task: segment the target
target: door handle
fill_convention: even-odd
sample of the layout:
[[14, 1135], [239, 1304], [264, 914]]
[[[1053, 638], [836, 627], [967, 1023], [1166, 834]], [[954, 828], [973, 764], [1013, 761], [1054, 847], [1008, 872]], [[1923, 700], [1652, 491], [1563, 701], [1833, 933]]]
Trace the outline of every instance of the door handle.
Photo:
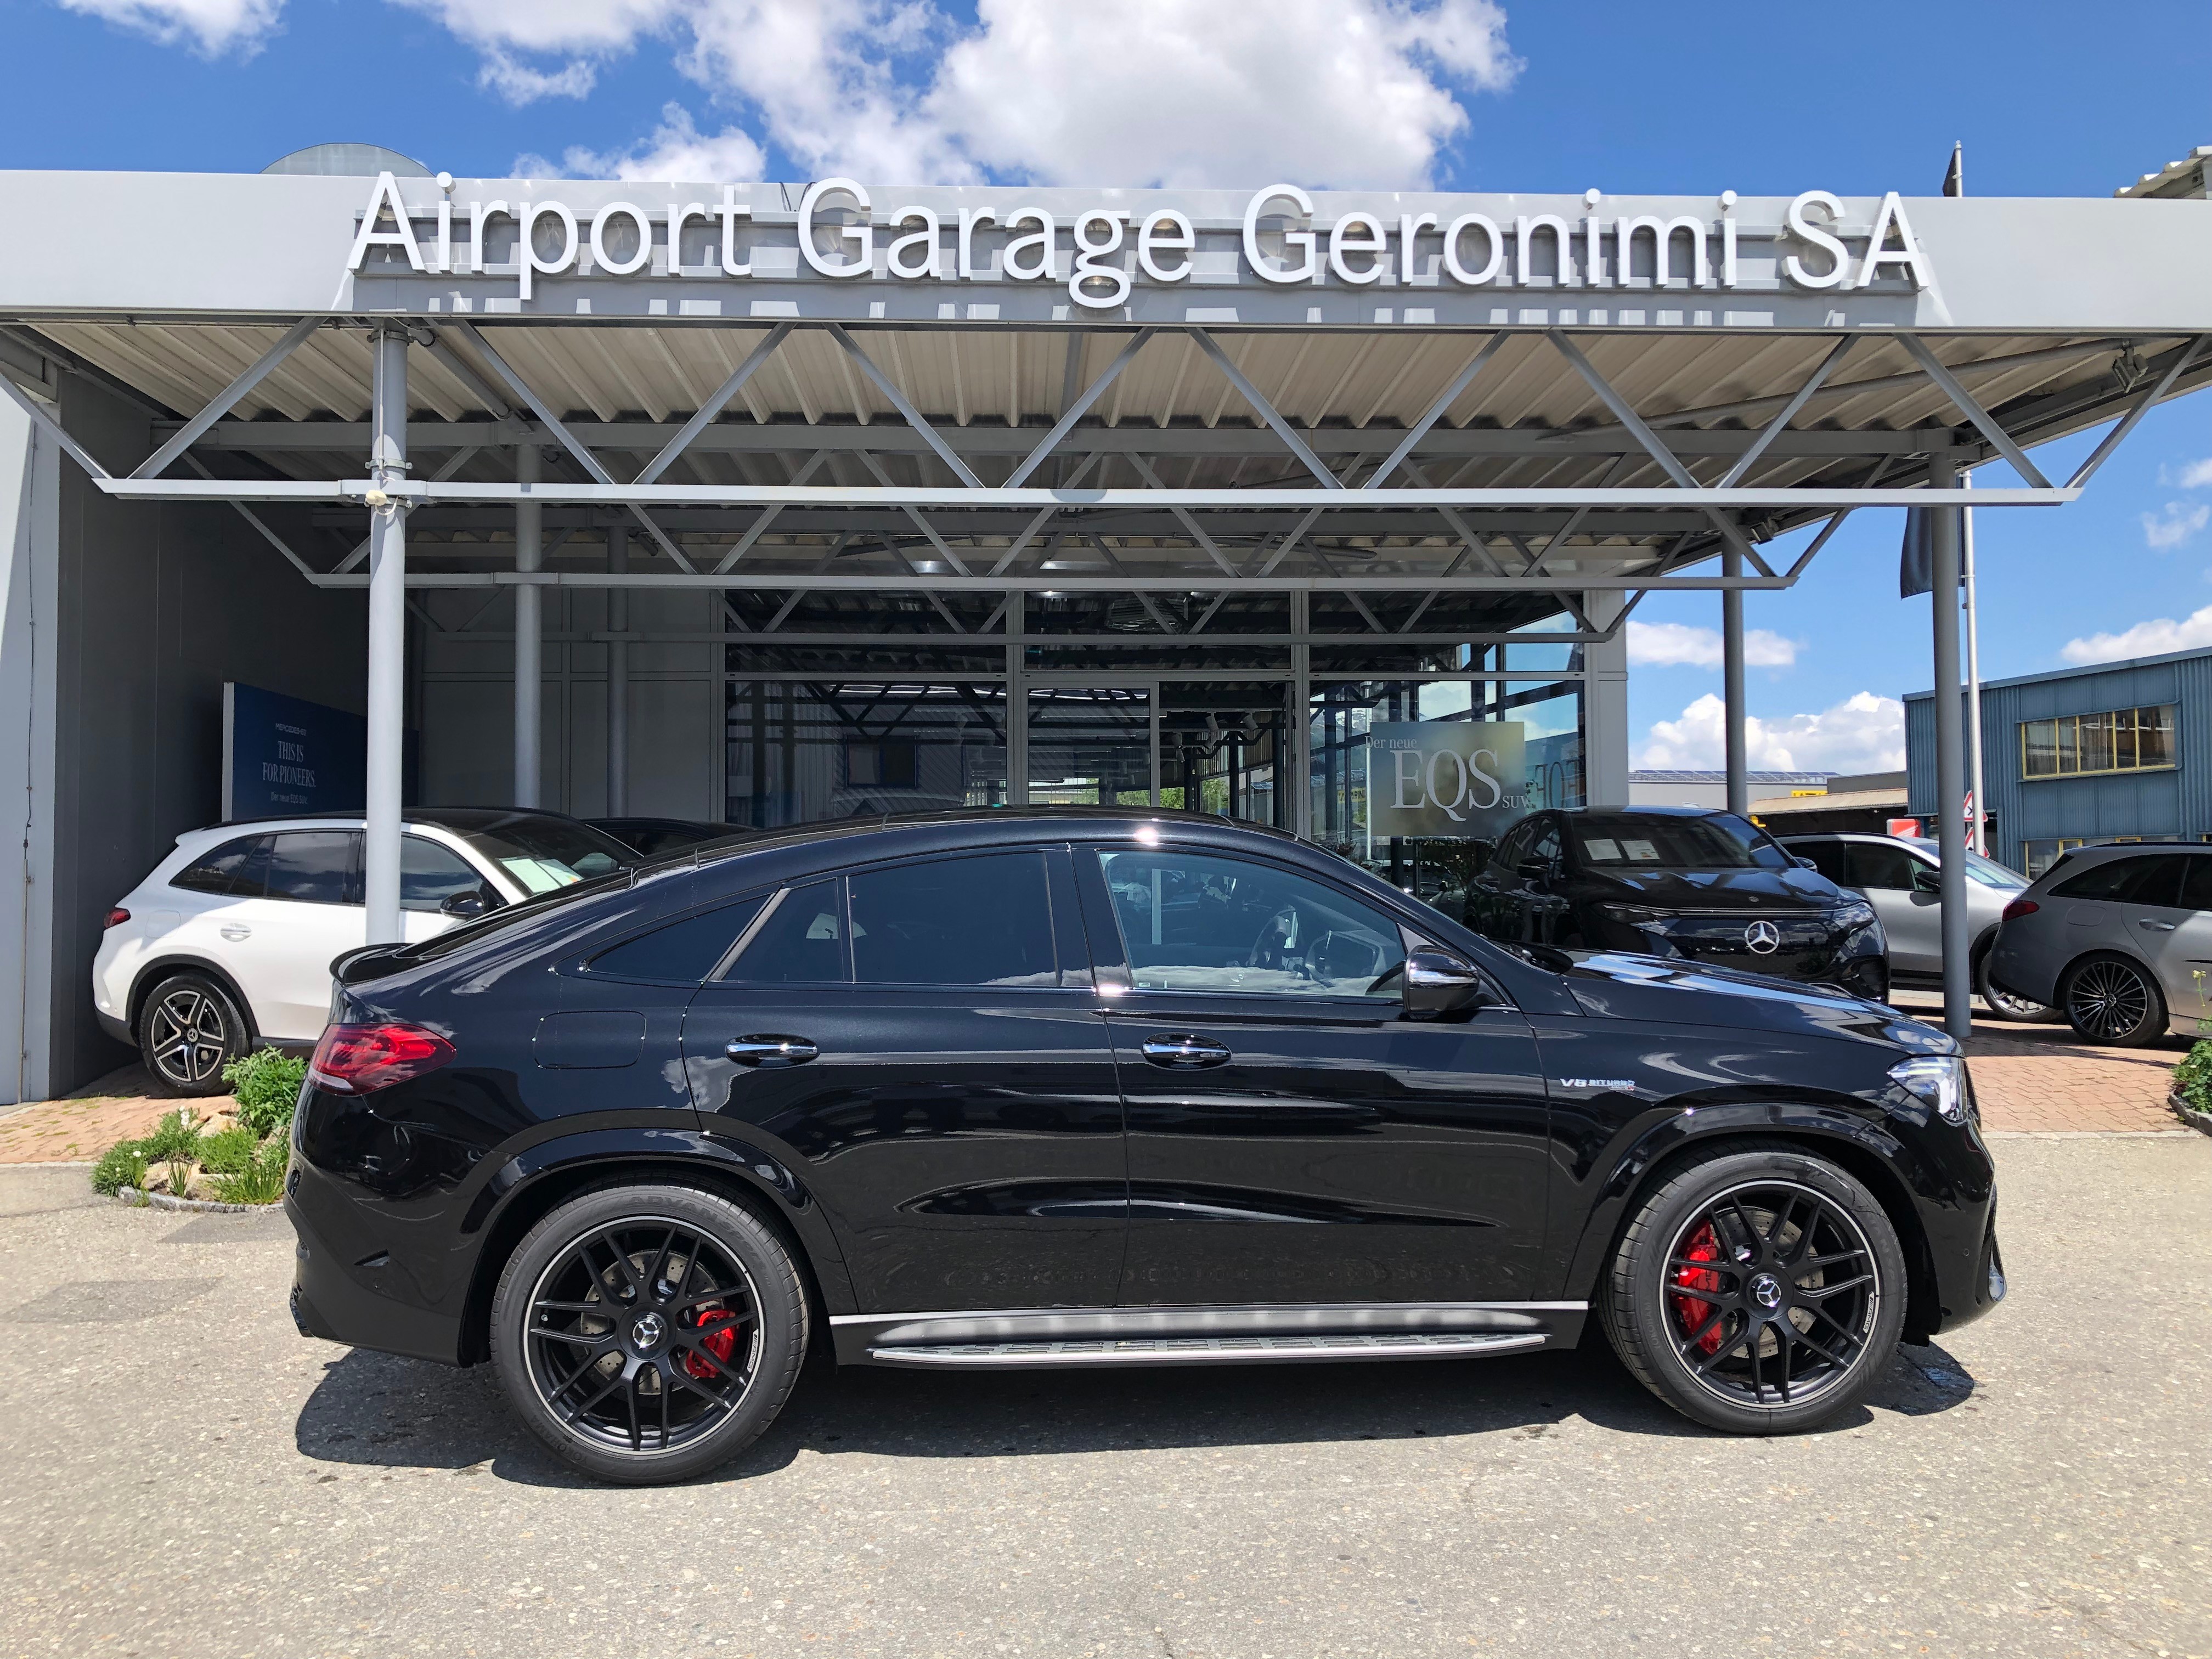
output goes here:
[[741, 1065], [763, 1068], [781, 1068], [805, 1063], [817, 1058], [820, 1050], [813, 1042], [804, 1038], [778, 1036], [748, 1036], [726, 1044], [726, 1057]]
[[2178, 924], [2160, 921], [2148, 918], [2138, 919], [2137, 926], [2148, 931], [2165, 932], [2176, 931]]
[[252, 929], [242, 924], [232, 923], [224, 925], [219, 930], [222, 937], [229, 941], [240, 941], [250, 937]]
[[1142, 1042], [1141, 1051], [1147, 1062], [1164, 1067], [1179, 1069], [1210, 1067], [1223, 1065], [1231, 1058], [1231, 1049], [1210, 1038], [1194, 1035], [1181, 1034], [1148, 1037]]

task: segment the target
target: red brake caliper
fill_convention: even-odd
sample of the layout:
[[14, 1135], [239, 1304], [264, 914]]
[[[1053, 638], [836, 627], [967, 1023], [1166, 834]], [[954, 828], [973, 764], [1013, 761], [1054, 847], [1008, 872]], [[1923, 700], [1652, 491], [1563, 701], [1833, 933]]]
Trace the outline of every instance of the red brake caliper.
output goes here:
[[[1697, 1339], [1696, 1346], [1709, 1356], [1718, 1349], [1722, 1340], [1722, 1321], [1713, 1320], [1714, 1305], [1696, 1297], [1676, 1295], [1670, 1298], [1686, 1334], [1698, 1331], [1711, 1320], [1712, 1328]], [[1698, 1262], [1722, 1260], [1723, 1250], [1711, 1222], [1707, 1220], [1691, 1236], [1682, 1252], [1683, 1258]], [[1711, 1270], [1690, 1267], [1676, 1268], [1675, 1284], [1683, 1289], [1717, 1293], [1722, 1290], [1722, 1275]]]
[[[717, 1360], [727, 1364], [733, 1352], [739, 1320], [717, 1303], [709, 1303], [690, 1311], [687, 1317], [695, 1328], [721, 1321], [702, 1338], [702, 1346]], [[725, 1375], [697, 1353], [686, 1352], [682, 1361], [690, 1375], [702, 1381], [713, 1381]]]

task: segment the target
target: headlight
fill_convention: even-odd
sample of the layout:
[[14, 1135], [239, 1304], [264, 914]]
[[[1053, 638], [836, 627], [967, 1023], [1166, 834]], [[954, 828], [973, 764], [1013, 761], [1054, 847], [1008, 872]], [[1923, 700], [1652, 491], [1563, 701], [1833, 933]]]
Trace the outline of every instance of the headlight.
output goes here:
[[1646, 926], [1670, 919], [1674, 913], [1655, 908], [1620, 904], [1604, 904], [1597, 908], [1611, 920], [1634, 926]]
[[1831, 912], [1832, 920], [1838, 926], [1847, 927], [1857, 927], [1875, 922], [1875, 915], [1871, 905], [1863, 902], [1845, 903]]
[[1909, 1058], [1891, 1068], [1888, 1076], [1902, 1088], [1930, 1104], [1945, 1121], [1960, 1126], [1967, 1121], [1969, 1095], [1964, 1060], [1957, 1054]]

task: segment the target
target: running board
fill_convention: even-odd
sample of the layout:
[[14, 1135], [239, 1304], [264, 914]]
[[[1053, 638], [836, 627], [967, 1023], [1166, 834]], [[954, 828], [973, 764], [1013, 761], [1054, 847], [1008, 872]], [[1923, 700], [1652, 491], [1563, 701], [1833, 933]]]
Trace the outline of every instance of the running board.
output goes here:
[[1130, 1365], [1471, 1357], [1575, 1346], [1588, 1309], [1583, 1302], [1133, 1306], [840, 1315], [830, 1318], [840, 1363], [945, 1368]]
[[1308, 1337], [1230, 1336], [872, 1346], [867, 1358], [875, 1364], [905, 1366], [988, 1368], [1246, 1363], [1466, 1358], [1530, 1351], [1547, 1345], [1542, 1334], [1404, 1333]]

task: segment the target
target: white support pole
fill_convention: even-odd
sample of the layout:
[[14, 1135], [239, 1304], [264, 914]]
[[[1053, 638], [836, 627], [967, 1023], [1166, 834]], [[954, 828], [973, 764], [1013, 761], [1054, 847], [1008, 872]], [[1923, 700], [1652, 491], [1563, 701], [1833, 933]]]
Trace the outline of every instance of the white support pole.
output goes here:
[[[1728, 588], [1722, 594], [1723, 659], [1724, 746], [1726, 808], [1731, 813], [1746, 816], [1749, 811], [1747, 743], [1743, 595], [1741, 589]], [[1723, 575], [1733, 577], [1742, 575], [1742, 556], [1731, 548], [1723, 553]]]
[[[1942, 968], [1945, 1029], [1962, 1044], [1971, 1034], [1972, 1023], [1965, 831], [1961, 810], [1965, 788], [1964, 720], [1959, 631], [1960, 559], [1960, 508], [1941, 508], [1930, 514], [1935, 738], [1936, 765], [1936, 809], [1942, 865], [1940, 876]], [[1942, 490], [1954, 488], [1957, 468], [1953, 453], [1941, 450], [1929, 461], [1929, 488]]]
[[[514, 653], [514, 767], [513, 802], [517, 807], [532, 808], [540, 805], [542, 707], [542, 590], [528, 580], [516, 588]], [[533, 574], [541, 568], [543, 552], [542, 506], [527, 494], [517, 501], [515, 527], [517, 573]], [[515, 460], [517, 483], [526, 484], [538, 483], [541, 455], [534, 441], [517, 447]]]
[[[606, 772], [605, 809], [610, 817], [627, 816], [629, 658], [627, 639], [611, 637], [607, 647]], [[618, 636], [629, 632], [629, 592], [624, 587], [609, 589], [607, 624], [610, 634]], [[628, 564], [628, 534], [625, 527], [617, 523], [607, 531], [607, 557], [610, 572], [620, 574]]]
[[[368, 609], [367, 742], [363, 866], [367, 944], [398, 943], [404, 939], [400, 883], [404, 744], [405, 507], [396, 500], [372, 509]], [[377, 336], [374, 347], [370, 475], [379, 489], [389, 489], [405, 481], [408, 333], [390, 325]]]
[[[1963, 599], [1966, 641], [1966, 715], [1968, 744], [1968, 779], [1973, 809], [1970, 824], [1970, 841], [1975, 853], [1988, 856], [1985, 825], [1988, 811], [1984, 780], [1977, 610], [1974, 513], [1971, 507], [1961, 508]], [[1971, 470], [1960, 475], [1961, 486], [1971, 488], [1974, 480]]]
[[[1592, 626], [1613, 631], [1613, 639], [1583, 645], [1582, 658], [1588, 678], [1583, 684], [1583, 712], [1585, 805], [1598, 808], [1620, 808], [1630, 805], [1630, 733], [1627, 696], [1629, 678], [1625, 626], [1616, 627], [1626, 607], [1624, 596], [1617, 592], [1586, 592], [1578, 595], [1583, 612]], [[1504, 696], [1505, 686], [1493, 683], [1491, 695]]]

